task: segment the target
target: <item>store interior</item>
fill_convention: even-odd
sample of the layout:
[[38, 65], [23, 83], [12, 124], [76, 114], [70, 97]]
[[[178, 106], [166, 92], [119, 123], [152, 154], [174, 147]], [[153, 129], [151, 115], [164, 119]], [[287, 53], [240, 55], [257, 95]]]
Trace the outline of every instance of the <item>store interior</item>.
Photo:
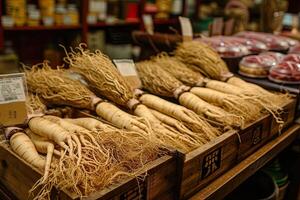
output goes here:
[[0, 200], [41, 199], [142, 200], [300, 200], [300, 107], [299, 103], [300, 87], [300, 4], [298, 0], [0, 0]]

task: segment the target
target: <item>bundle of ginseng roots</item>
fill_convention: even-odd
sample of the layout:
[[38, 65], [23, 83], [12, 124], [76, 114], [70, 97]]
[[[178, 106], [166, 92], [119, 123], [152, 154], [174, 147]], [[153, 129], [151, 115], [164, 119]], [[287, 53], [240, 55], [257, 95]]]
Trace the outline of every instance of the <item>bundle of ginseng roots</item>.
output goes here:
[[175, 51], [175, 58], [185, 64], [185, 66], [204, 75], [205, 77], [210, 78], [215, 80], [207, 79], [204, 84], [206, 88], [214, 89], [215, 90], [224, 93], [237, 96], [241, 98], [247, 99], [270, 113], [271, 113], [276, 120], [278, 124], [283, 124], [283, 120], [279, 117], [282, 110], [283, 104], [290, 98], [288, 94], [276, 93], [272, 93], [254, 84], [249, 83], [239, 78], [232, 75], [227, 67], [225, 63], [220, 57], [212, 48], [205, 44], [198, 41], [192, 41], [190, 42], [185, 42], [179, 45]]
[[30, 90], [38, 94], [50, 103], [57, 105], [65, 105], [93, 110], [101, 117], [119, 128], [137, 132], [143, 135], [153, 142], [160, 145], [162, 147], [180, 150], [186, 152], [200, 146], [208, 141], [205, 135], [204, 136], [195, 134], [189, 130], [188, 134], [182, 133], [171, 127], [169, 127], [159, 121], [157, 124], [152, 123], [148, 123], [148, 119], [143, 118], [143, 116], [139, 117], [134, 116], [123, 111], [116, 106], [99, 98], [84, 85], [77, 81], [69, 78], [67, 72], [61, 69], [52, 69], [45, 63], [39, 65], [33, 66], [31, 70], [26, 70], [27, 82]]
[[[151, 107], [154, 111], [150, 110], [148, 105], [138, 100], [134, 92], [130, 87], [128, 83], [117, 70], [110, 59], [100, 51], [92, 52], [85, 48], [85, 45], [81, 45], [74, 50], [67, 52], [67, 56], [64, 60], [70, 65], [70, 69], [84, 76], [89, 85], [95, 90], [97, 94], [103, 96], [119, 105], [128, 109], [135, 115], [141, 117], [149, 122], [156, 136], [164, 145], [169, 144], [177, 149], [184, 150], [183, 147], [179, 148], [179, 143], [190, 146], [184, 151], [189, 151], [207, 142], [216, 137], [220, 134], [220, 131], [209, 124], [205, 119], [198, 116], [197, 114], [190, 110], [162, 99], [156, 96], [148, 94], [142, 95], [150, 104], [157, 105]], [[167, 141], [172, 140], [173, 144]]]
[[38, 96], [30, 94], [27, 99], [27, 106], [29, 113], [29, 117], [27, 128], [22, 128], [11, 127], [6, 129], [6, 135], [9, 140], [10, 148], [25, 161], [35, 167], [44, 174], [40, 180], [33, 187], [30, 193], [36, 199], [50, 199], [51, 188], [55, 187], [61, 190], [67, 190], [81, 198], [111, 185], [118, 184], [132, 177], [143, 178], [142, 172], [145, 170], [145, 165], [149, 162], [154, 160], [167, 153], [155, 143], [149, 139], [149, 137], [138, 132], [119, 129], [92, 118], [86, 118], [68, 119], [47, 115], [43, 115], [41, 111], [45, 111], [46, 107], [42, 102]]
[[[154, 61], [144, 61], [136, 64], [137, 70], [142, 81], [143, 87], [152, 93], [163, 96], [176, 98], [180, 104], [196, 112], [197, 114], [205, 116], [213, 122], [217, 122], [224, 127], [243, 127], [245, 123], [256, 120], [260, 113], [259, 108], [244, 99], [237, 97], [238, 96], [224, 94], [220, 92], [206, 88], [194, 87], [192, 88], [182, 83], [171, 74], [164, 70]], [[142, 97], [141, 100], [143, 102]]]

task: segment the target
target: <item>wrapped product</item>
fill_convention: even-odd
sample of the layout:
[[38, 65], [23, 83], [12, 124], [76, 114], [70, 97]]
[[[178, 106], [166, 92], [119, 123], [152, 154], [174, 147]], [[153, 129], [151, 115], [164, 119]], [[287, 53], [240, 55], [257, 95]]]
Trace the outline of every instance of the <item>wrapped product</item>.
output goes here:
[[247, 47], [244, 45], [240, 43], [235, 42], [229, 39], [231, 37], [221, 36], [213, 36], [215, 37], [206, 38], [202, 38], [199, 40], [209, 45], [215, 49], [222, 58], [228, 58], [241, 57], [249, 54], [250, 53]]
[[244, 38], [253, 39], [258, 40], [266, 44], [267, 46], [270, 50], [279, 51], [284, 51], [289, 49], [291, 42], [291, 40], [282, 36], [277, 36], [269, 33], [253, 32], [241, 32], [237, 34], [236, 35], [236, 36]]
[[280, 83], [291, 84], [300, 84], [300, 64], [299, 64], [295, 62], [288, 61], [284, 61], [271, 68], [270, 71], [268, 78], [272, 81]]
[[260, 41], [255, 39], [247, 38], [236, 37], [232, 36], [233, 37], [227, 37], [229, 41], [239, 44], [243, 45], [248, 48], [249, 52], [253, 54], [257, 54], [261, 52], [268, 51], [269, 49], [266, 44]]
[[286, 61], [296, 62], [296, 63], [300, 64], [300, 55], [298, 54], [289, 54], [285, 56], [284, 56], [282, 60], [283, 62]]
[[274, 57], [267, 55], [254, 55], [252, 56], [247, 56], [242, 59], [239, 65], [239, 74], [250, 77], [261, 78], [266, 78], [268, 75], [270, 68], [276, 65], [277, 63], [276, 59]]
[[277, 63], [281, 62], [281, 61], [284, 57], [286, 55], [278, 52], [267, 51], [269, 52], [265, 52], [258, 54], [260, 55], [264, 55], [273, 57], [277, 62]]
[[296, 45], [290, 48], [288, 53], [291, 54], [300, 54], [300, 44], [299, 44], [297, 45]]

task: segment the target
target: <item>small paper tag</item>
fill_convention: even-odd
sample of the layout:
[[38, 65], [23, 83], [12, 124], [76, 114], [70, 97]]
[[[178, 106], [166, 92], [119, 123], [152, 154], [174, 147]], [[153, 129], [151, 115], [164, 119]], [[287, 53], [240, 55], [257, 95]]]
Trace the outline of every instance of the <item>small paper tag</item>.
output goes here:
[[142, 17], [145, 29], [148, 34], [153, 35], [154, 33], [154, 29], [153, 20], [151, 15], [145, 14], [147, 15], [143, 15]]
[[142, 85], [135, 67], [133, 60], [129, 59], [114, 59], [113, 61], [115, 64], [118, 70], [121, 74], [122, 76], [126, 78], [126, 79], [129, 83], [132, 88], [135, 89], [142, 87], [140, 86]]
[[25, 73], [17, 73], [15, 74], [0, 75], [0, 123], [5, 126], [11, 126], [21, 124], [25, 122], [27, 118], [26, 102], [27, 86], [26, 88]]
[[193, 38], [193, 31], [191, 22], [189, 18], [183, 17], [179, 17], [179, 19], [181, 27], [183, 39], [183, 41], [191, 41]]

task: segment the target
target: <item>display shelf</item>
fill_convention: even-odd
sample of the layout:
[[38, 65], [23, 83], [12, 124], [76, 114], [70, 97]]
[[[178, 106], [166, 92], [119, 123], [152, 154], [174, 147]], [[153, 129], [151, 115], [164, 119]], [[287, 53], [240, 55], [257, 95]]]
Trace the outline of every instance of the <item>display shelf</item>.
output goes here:
[[271, 141], [254, 153], [234, 167], [226, 173], [217, 179], [193, 196], [190, 200], [204, 200], [202, 199], [215, 200], [222, 199], [236, 188], [243, 182], [275, 157], [294, 141], [300, 133], [300, 124], [293, 124], [290, 128], [277, 138]]
[[154, 25], [162, 25], [175, 24], [179, 23], [178, 19], [176, 18], [172, 18], [170, 19], [154, 19], [153, 21]]
[[81, 25], [59, 25], [49, 26], [40, 25], [36, 26], [21, 26], [7, 27], [3, 27], [4, 31], [31, 31], [48, 30], [72, 30], [81, 29]]
[[123, 26], [138, 25], [140, 24], [140, 21], [138, 20], [134, 20], [132, 21], [119, 21], [108, 23], [110, 22], [99, 22], [95, 24], [90, 24], [87, 26], [91, 27], [98, 28], [104, 27], [119, 26]]

